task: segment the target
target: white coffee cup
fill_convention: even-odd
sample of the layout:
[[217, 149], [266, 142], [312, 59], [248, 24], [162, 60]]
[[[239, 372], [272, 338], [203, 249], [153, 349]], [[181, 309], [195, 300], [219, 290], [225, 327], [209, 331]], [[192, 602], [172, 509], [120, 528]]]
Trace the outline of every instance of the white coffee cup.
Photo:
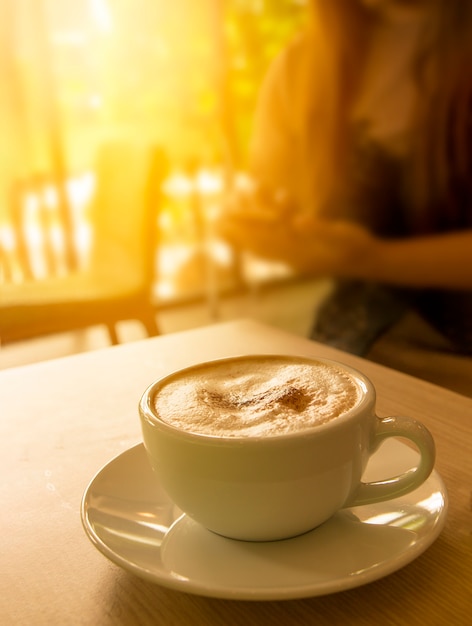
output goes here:
[[[263, 541], [289, 538], [311, 530], [328, 519], [341, 508], [373, 503], [401, 496], [419, 487], [431, 473], [436, 458], [433, 437], [424, 425], [410, 417], [378, 417], [375, 412], [376, 393], [372, 383], [361, 373], [343, 364], [321, 359], [276, 355], [251, 355], [213, 361], [186, 368], [156, 381], [145, 390], [138, 405], [144, 442], [148, 457], [161, 485], [176, 505], [185, 513], [208, 529], [224, 536], [240, 540]], [[273, 433], [245, 432], [236, 424], [228, 433], [211, 424], [218, 416], [218, 404], [210, 408], [211, 417], [201, 431], [192, 422], [191, 409], [188, 422], [180, 420], [180, 405], [176, 405], [177, 424], [158, 411], [160, 397], [170, 389], [179, 394], [181, 389], [191, 390], [195, 377], [199, 382], [199, 411], [206, 411], [208, 392], [201, 396], [201, 383], [207, 381], [210, 388], [227, 377], [232, 399], [242, 383], [232, 370], [243, 372], [245, 394], [250, 392], [251, 371], [258, 375], [265, 366], [285, 371], [292, 366], [308, 368], [318, 380], [318, 371], [335, 375], [332, 384], [330, 375], [317, 384], [321, 390], [325, 386], [329, 397], [347, 396], [348, 408], [337, 408], [334, 418], [325, 407], [336, 406], [322, 397], [319, 422], [295, 425], [299, 419], [303, 420], [303, 406], [285, 419], [290, 422], [288, 431], [278, 425]], [[411, 440], [420, 452], [418, 466], [398, 476], [385, 476], [380, 482], [362, 483], [362, 476], [370, 457], [386, 437], [399, 437]], [[241, 405], [247, 413], [258, 399], [271, 394], [269, 377], [263, 384], [265, 391], [254, 396], [256, 400], [221, 401], [221, 393], [211, 392], [226, 409]], [[276, 380], [275, 404], [284, 411], [294, 392], [283, 382]], [[170, 396], [170, 408], [175, 400]]]

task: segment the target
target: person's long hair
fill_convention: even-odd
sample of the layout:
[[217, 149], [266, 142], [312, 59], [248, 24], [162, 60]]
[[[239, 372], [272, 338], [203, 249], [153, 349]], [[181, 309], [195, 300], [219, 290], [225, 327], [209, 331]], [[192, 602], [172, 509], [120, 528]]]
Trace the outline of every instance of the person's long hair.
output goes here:
[[[426, 0], [422, 3], [428, 14], [427, 25], [422, 33], [413, 70], [419, 95], [412, 122], [412, 131], [410, 184], [412, 209], [416, 212], [416, 228], [425, 231], [471, 225], [472, 180], [472, 2], [461, 0]], [[323, 136], [318, 135], [320, 154], [316, 180], [321, 195], [327, 195], [343, 165], [347, 147], [350, 139], [347, 113], [355, 95], [369, 41], [373, 20], [372, 13], [355, 0], [313, 0], [312, 32], [315, 54], [324, 60], [326, 78], [323, 93], [313, 99], [309, 113], [311, 119], [319, 119], [320, 110], [325, 121]]]

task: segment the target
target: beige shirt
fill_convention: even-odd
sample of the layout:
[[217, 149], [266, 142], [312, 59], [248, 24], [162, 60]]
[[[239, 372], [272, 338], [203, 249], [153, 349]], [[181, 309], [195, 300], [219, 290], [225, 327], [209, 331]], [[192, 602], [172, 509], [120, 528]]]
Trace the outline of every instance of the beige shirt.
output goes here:
[[[322, 49], [316, 50], [316, 42], [306, 34], [297, 38], [273, 61], [261, 88], [253, 128], [253, 135], [250, 147], [250, 170], [261, 183], [275, 190], [281, 188], [288, 192], [302, 210], [311, 211], [316, 210], [317, 199], [313, 178], [313, 169], [316, 165], [307, 149], [307, 132], [313, 133], [309, 141], [316, 141], [317, 127], [323, 132], [323, 115], [315, 116], [315, 125], [309, 132], [307, 121], [310, 103], [309, 95], [313, 89], [322, 89], [323, 81]], [[411, 64], [420, 29], [423, 21], [417, 15], [380, 20], [372, 39], [372, 46], [361, 84], [361, 89], [352, 111], [352, 123], [364, 125], [367, 137], [379, 143], [394, 155], [403, 156], [408, 148], [408, 134], [410, 117], [416, 96], [415, 88], [411, 72]]]
[[408, 140], [411, 116], [417, 96], [417, 89], [412, 76], [412, 69], [419, 36], [423, 21], [417, 16], [411, 16], [407, 18], [387, 19], [380, 21], [374, 32], [359, 95], [352, 110], [352, 122], [365, 124], [367, 136], [390, 152], [403, 157], [408, 151]]

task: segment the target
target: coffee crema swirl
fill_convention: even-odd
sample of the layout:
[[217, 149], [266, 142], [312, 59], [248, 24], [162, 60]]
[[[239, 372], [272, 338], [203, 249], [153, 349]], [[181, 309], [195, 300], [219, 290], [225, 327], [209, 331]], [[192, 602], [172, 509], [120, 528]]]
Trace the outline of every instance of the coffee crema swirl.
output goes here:
[[220, 392], [210, 391], [206, 389], [200, 389], [198, 392], [199, 397], [205, 404], [214, 408], [217, 407], [224, 409], [228, 409], [237, 410], [246, 407], [260, 405], [262, 402], [268, 405], [272, 403], [278, 403], [294, 410], [298, 412], [303, 410], [309, 402], [309, 398], [304, 391], [292, 386], [282, 389], [273, 389], [257, 394], [252, 397], [242, 397], [232, 393], [226, 395]]
[[183, 430], [215, 436], [235, 437], [272, 436], [295, 432], [325, 423], [341, 416], [356, 406], [361, 398], [360, 387], [353, 376], [336, 365], [287, 357], [242, 358], [205, 363], [168, 378], [154, 397], [155, 410], [161, 420]]

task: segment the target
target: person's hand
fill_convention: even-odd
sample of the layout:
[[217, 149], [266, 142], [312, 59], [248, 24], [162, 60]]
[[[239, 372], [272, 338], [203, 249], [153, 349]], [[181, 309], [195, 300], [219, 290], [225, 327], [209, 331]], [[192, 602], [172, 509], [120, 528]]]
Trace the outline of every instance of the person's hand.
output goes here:
[[377, 248], [381, 245], [381, 241], [377, 238], [365, 227], [357, 223], [346, 220], [333, 220], [302, 215], [294, 216], [291, 225], [295, 234], [295, 239], [299, 241], [300, 248], [306, 247], [305, 255], [300, 254], [300, 264], [298, 269], [303, 269], [311, 274], [323, 275], [333, 277], [351, 277], [362, 278], [370, 274], [369, 265], [375, 262]]
[[292, 235], [289, 231], [292, 218], [295, 210], [293, 202], [283, 190], [271, 191], [260, 187], [252, 186], [235, 191], [227, 200], [223, 211], [215, 225], [215, 233], [237, 248], [249, 251], [265, 258], [285, 261], [292, 243]]
[[234, 195], [229, 199], [222, 216], [218, 221], [216, 230], [219, 235], [237, 248], [250, 251], [264, 258], [285, 263], [297, 271], [315, 276], [340, 277], [363, 277], [369, 263], [375, 262], [375, 251], [381, 243], [367, 229], [360, 225], [346, 220], [333, 220], [300, 214], [291, 200], [283, 191], [272, 193], [260, 188], [249, 188]]

